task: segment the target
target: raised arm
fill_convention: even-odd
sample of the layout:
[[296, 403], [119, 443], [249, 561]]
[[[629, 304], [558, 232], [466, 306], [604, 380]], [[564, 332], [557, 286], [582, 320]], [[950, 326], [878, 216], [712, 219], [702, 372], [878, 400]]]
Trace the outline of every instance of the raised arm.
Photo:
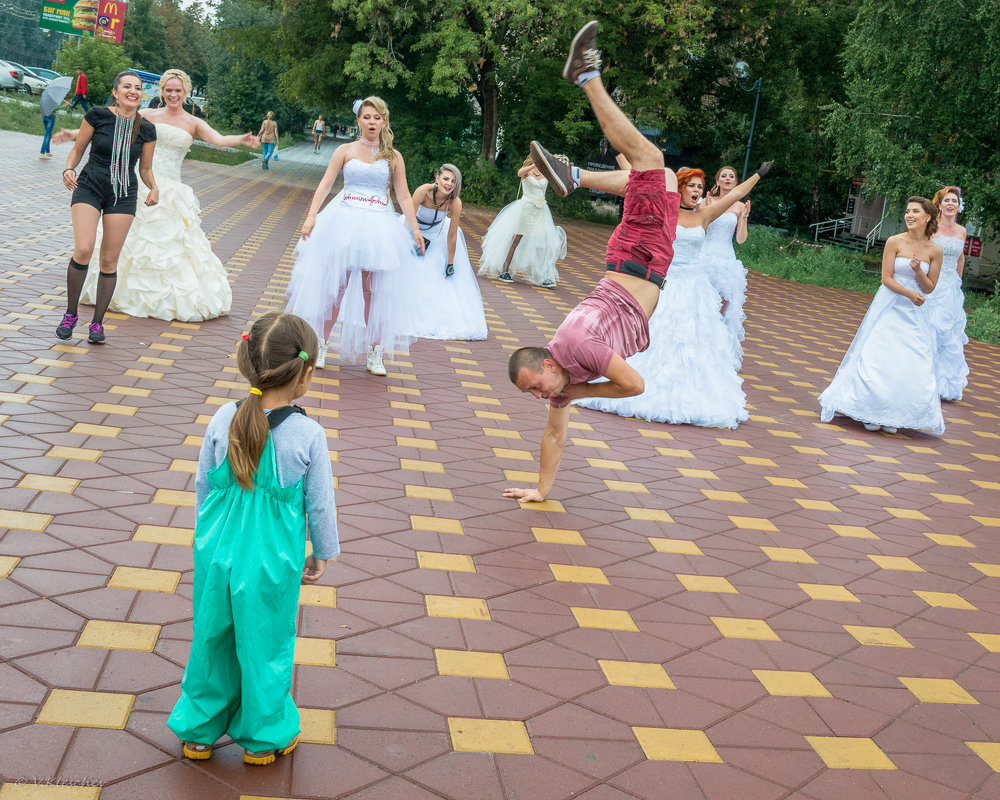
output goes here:
[[644, 381], [641, 375], [622, 358], [619, 354], [615, 353], [612, 357], [606, 372], [607, 381], [572, 384], [568, 385], [563, 391], [563, 395], [571, 400], [589, 397], [599, 397], [618, 398], [635, 396], [644, 393]]
[[394, 194], [402, 212], [411, 230], [417, 248], [422, 255], [423, 252], [423, 238], [418, 226], [415, 214], [414, 203], [407, 184], [404, 159], [398, 151], [394, 151], [394, 163], [392, 180]]
[[344, 149], [351, 145], [346, 144], [340, 146], [334, 151], [327, 168], [316, 190], [302, 227], [302, 239], [308, 239], [315, 225], [316, 217], [323, 202], [329, 193], [345, 162], [345, 156]]
[[522, 179], [530, 174], [535, 168], [533, 164], [528, 164], [519, 169], [517, 173], [518, 177]]
[[922, 290], [926, 293], [932, 292], [936, 287], [938, 281], [943, 260], [943, 252], [939, 245], [933, 242], [932, 253], [928, 261], [929, 265], [928, 271], [926, 275], [920, 267], [919, 257], [914, 256], [911, 260], [911, 268], [913, 268], [916, 279]]
[[205, 120], [196, 118], [196, 137], [216, 146], [227, 147], [235, 147], [240, 144], [257, 149], [261, 146], [258, 137], [249, 132], [242, 135], [223, 135], [214, 130]]
[[[742, 183], [733, 188], [729, 194], [734, 198], [744, 198], [762, 178], [768, 174], [772, 167], [774, 162], [769, 161], [762, 164], [755, 174]], [[716, 202], [701, 211], [703, 224], [706, 227], [731, 208], [731, 205], [723, 202]]]
[[541, 441], [540, 461], [538, 485], [536, 489], [524, 489], [512, 487], [504, 490], [504, 496], [514, 498], [523, 503], [544, 501], [552, 489], [566, 443], [570, 406], [566, 406], [557, 408], [550, 406], [547, 425]]

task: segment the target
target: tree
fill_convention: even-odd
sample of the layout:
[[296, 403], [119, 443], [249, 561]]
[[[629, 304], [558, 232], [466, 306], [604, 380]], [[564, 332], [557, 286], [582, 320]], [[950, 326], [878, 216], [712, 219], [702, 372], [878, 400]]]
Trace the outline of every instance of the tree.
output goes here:
[[898, 202], [915, 193], [930, 196], [943, 185], [960, 184], [967, 204], [990, 228], [1000, 229], [1000, 21], [994, 0], [963, 0], [959, 3], [930, 4], [907, 0], [864, 0], [848, 36], [844, 59], [847, 99], [833, 107], [825, 128], [834, 147], [836, 168], [842, 177], [866, 176], [865, 194], [880, 194]]
[[53, 69], [65, 75], [75, 76], [76, 67], [82, 69], [87, 76], [88, 94], [88, 101], [93, 104], [103, 104], [109, 97], [116, 75], [132, 66], [130, 60], [118, 45], [87, 37], [80, 37], [76, 46], [72, 44], [66, 46], [59, 52], [53, 65]]
[[168, 67], [168, 56], [166, 44], [166, 23], [163, 17], [158, 11], [156, 0], [130, 0], [125, 18], [121, 47], [130, 60], [133, 67], [159, 73]]

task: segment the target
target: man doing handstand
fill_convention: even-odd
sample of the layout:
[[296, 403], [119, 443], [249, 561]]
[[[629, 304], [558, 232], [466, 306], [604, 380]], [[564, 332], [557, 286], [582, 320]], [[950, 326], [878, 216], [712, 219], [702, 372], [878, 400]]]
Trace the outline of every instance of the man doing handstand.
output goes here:
[[[542, 442], [537, 489], [507, 488], [503, 494], [523, 502], [542, 502], [551, 491], [565, 445], [571, 400], [587, 397], [630, 397], [644, 392], [643, 378], [624, 359], [649, 347], [649, 322], [672, 257], [680, 200], [675, 172], [665, 167], [661, 150], [643, 136], [609, 96], [600, 78], [600, 54], [596, 47], [597, 22], [589, 22], [573, 38], [563, 77], [581, 85], [609, 143], [623, 154], [632, 167], [627, 179], [622, 220], [609, 240], [606, 253], [606, 273], [593, 292], [568, 315], [546, 347], [522, 347], [511, 355], [508, 368], [509, 379], [522, 391], [550, 401], [549, 416]], [[536, 165], [558, 195], [566, 196], [580, 181], [573, 179], [572, 167], [532, 141], [531, 152]]]

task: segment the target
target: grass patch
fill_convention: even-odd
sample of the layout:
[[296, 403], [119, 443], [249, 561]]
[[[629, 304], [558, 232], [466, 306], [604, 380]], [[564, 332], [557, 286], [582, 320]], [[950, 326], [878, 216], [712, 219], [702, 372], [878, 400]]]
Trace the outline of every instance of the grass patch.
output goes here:
[[[0, 130], [8, 130], [42, 136], [44, 131], [38, 99], [20, 95], [12, 96], [7, 94], [0, 96]], [[82, 112], [67, 113], [64, 109], [58, 109], [56, 113], [56, 123], [55, 132], [62, 128], [78, 128], [83, 117]]]
[[[736, 246], [737, 255], [748, 269], [792, 281], [826, 287], [851, 290], [874, 294], [881, 285], [880, 265], [882, 253], [863, 254], [829, 245], [818, 246], [784, 235], [773, 229], [754, 225], [746, 243]], [[970, 338], [1000, 346], [1000, 280], [991, 294], [969, 290], [965, 294], [965, 307], [969, 311], [966, 332]]]
[[241, 145], [236, 148], [216, 148], [204, 145], [199, 141], [195, 141], [186, 157], [191, 160], [227, 165], [237, 165], [256, 158], [255, 151]]

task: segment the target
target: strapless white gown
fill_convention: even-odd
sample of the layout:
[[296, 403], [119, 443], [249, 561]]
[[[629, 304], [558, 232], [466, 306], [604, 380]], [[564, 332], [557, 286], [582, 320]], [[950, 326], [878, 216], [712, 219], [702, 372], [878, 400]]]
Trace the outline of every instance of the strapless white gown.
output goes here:
[[429, 339], [482, 340], [487, 338], [488, 332], [483, 303], [477, 280], [472, 268], [463, 231], [458, 227], [452, 277], [446, 277], [445, 272], [448, 262], [448, 238], [452, 220], [435, 209], [421, 205], [416, 207], [416, 216], [423, 236], [429, 243], [422, 258], [417, 258], [412, 272], [411, 295], [413, 326], [409, 332], [415, 337]]
[[958, 273], [958, 259], [963, 250], [964, 242], [960, 237], [938, 236], [933, 239], [943, 248], [943, 260], [939, 280], [933, 292], [927, 299], [928, 311], [937, 339], [935, 363], [938, 393], [943, 400], [960, 401], [968, 381], [969, 370], [964, 353], [964, 346], [969, 342], [965, 330], [967, 318], [964, 308], [964, 297], [961, 278]]
[[710, 283], [699, 260], [699, 254], [705, 239], [705, 229], [677, 226], [674, 255], [656, 308], [649, 322], [650, 342], [649, 348], [628, 358], [627, 362], [642, 375], [645, 385], [644, 394], [626, 398], [589, 398], [575, 402], [580, 406], [653, 421], [733, 429], [748, 417], [742, 383], [731, 350], [731, 337], [719, 312], [720, 296]]
[[[936, 339], [927, 306], [916, 306], [907, 298], [882, 285], [878, 290], [831, 384], [819, 397], [822, 422], [830, 422], [836, 412], [866, 423], [898, 428], [927, 429], [938, 435], [944, 433], [944, 424], [937, 387], [935, 364]], [[896, 257], [894, 264], [894, 278], [904, 287], [924, 294], [916, 280], [908, 258]], [[923, 272], [927, 272], [929, 265], [922, 261]]]
[[738, 222], [738, 214], [726, 212], [708, 226], [705, 243], [701, 255], [701, 261], [712, 284], [727, 303], [724, 319], [732, 339], [733, 352], [738, 364], [742, 364], [742, 348], [741, 343], [744, 339], [744, 322], [746, 318], [744, 311], [747, 283], [747, 270], [736, 257], [733, 244], [733, 238]]
[[478, 274], [494, 279], [504, 272], [504, 264], [515, 236], [522, 236], [508, 269], [512, 276], [520, 276], [532, 283], [539, 285], [547, 281], [558, 282], [556, 262], [566, 257], [566, 235], [562, 228], [555, 225], [545, 199], [548, 180], [526, 176], [521, 182], [523, 196], [503, 208], [496, 216], [483, 239]]
[[[191, 322], [205, 320], [229, 314], [232, 303], [232, 292], [225, 269], [214, 253], [201, 227], [199, 202], [193, 190], [181, 181], [181, 165], [194, 140], [185, 130], [164, 123], [156, 123], [157, 139], [152, 166], [158, 190], [158, 203], [150, 208], [144, 205], [149, 190], [142, 181], [138, 181], [138, 202], [136, 214], [119, 257], [116, 289], [110, 309], [133, 316]], [[83, 304], [95, 303], [101, 235], [100, 230], [81, 298]]]
[[[311, 237], [298, 241], [295, 251], [296, 261], [287, 289], [288, 301], [286, 310], [305, 319], [323, 340], [325, 323], [333, 319], [336, 323], [329, 338], [330, 347], [344, 362], [355, 362], [365, 356], [371, 344], [382, 344], [387, 351], [407, 352], [412, 339], [409, 288], [412, 278], [399, 272], [416, 268], [415, 243], [402, 215], [395, 213], [388, 195], [391, 171], [388, 161], [381, 159], [371, 163], [352, 158], [343, 167], [344, 189], [319, 212]], [[370, 276], [371, 304], [369, 318], [365, 320], [363, 285], [366, 273]]]

